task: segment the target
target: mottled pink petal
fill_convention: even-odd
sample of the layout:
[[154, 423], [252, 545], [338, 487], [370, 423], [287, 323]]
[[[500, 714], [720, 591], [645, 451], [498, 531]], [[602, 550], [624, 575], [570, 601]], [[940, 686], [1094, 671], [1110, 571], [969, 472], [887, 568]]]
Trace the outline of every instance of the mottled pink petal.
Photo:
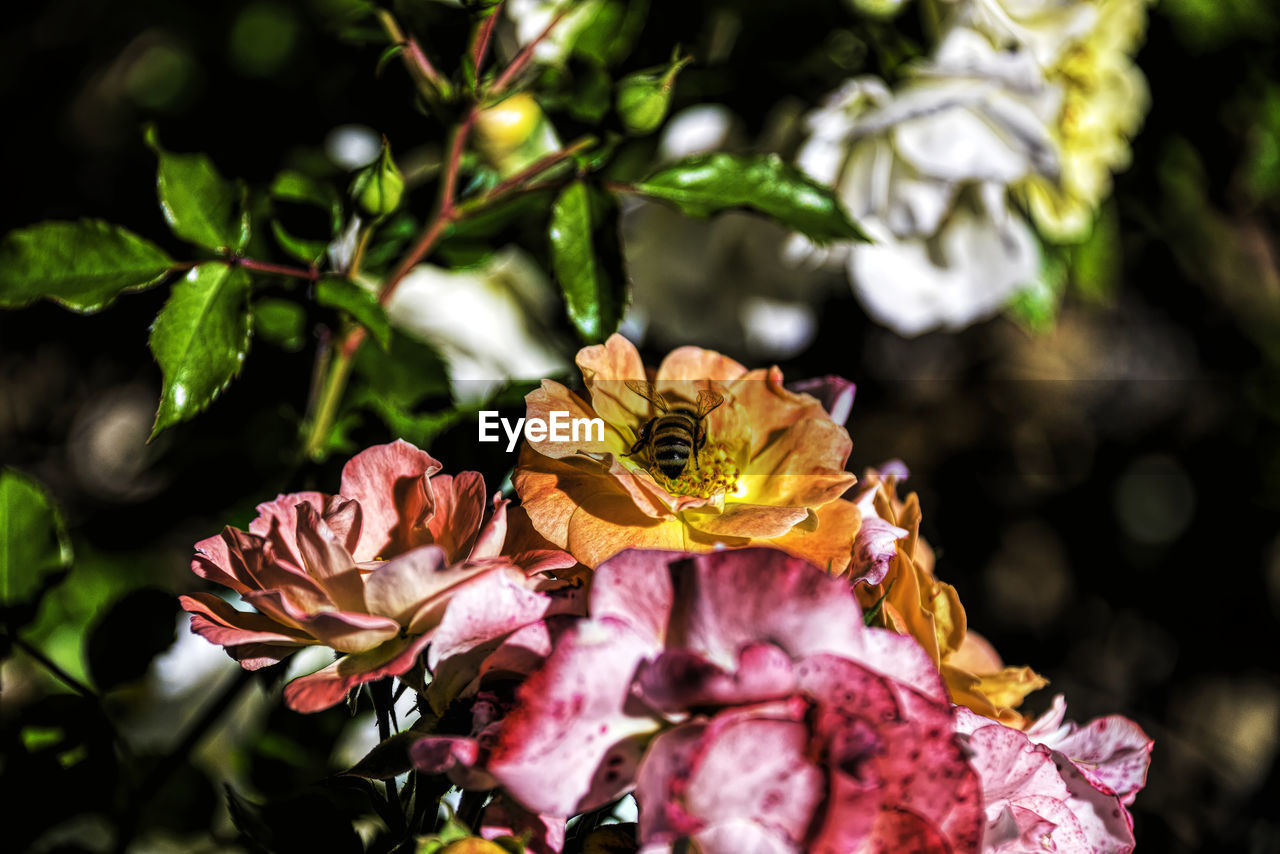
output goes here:
[[944, 700], [926, 697], [899, 682], [841, 657], [826, 654], [808, 657], [796, 667], [800, 685], [820, 704], [814, 727], [826, 742], [834, 779], [849, 778], [849, 784], [838, 787], [843, 798], [838, 810], [829, 810], [825, 834], [831, 844], [851, 845], [858, 834], [867, 832], [866, 818], [871, 812], [863, 801], [870, 799], [880, 810], [891, 809], [915, 813], [960, 850], [977, 845], [984, 824], [980, 784], [955, 736], [950, 704]]
[[463, 789], [476, 790], [490, 789], [497, 786], [497, 781], [479, 766], [482, 753], [480, 744], [475, 738], [463, 736], [427, 736], [415, 742], [410, 749], [410, 756], [417, 770], [430, 774], [447, 774], [453, 783]]
[[[740, 647], [757, 640], [769, 640], [796, 658], [817, 652], [852, 653], [860, 650], [859, 636], [866, 633], [859, 608], [847, 581], [831, 577], [804, 561], [776, 549], [754, 548], [720, 551], [673, 562], [672, 569], [677, 614], [671, 620], [679, 622], [684, 643], [726, 668], [733, 667]], [[656, 553], [655, 558], [668, 561], [671, 557]]]
[[1137, 724], [1121, 716], [1113, 715], [1092, 721], [1055, 738], [1038, 739], [1028, 734], [1035, 741], [1040, 741], [1070, 759], [1084, 775], [1096, 786], [1116, 793], [1124, 804], [1130, 804], [1145, 784], [1153, 742]]
[[295, 645], [264, 643], [252, 643], [226, 648], [228, 655], [239, 663], [243, 669], [253, 671], [277, 664], [298, 650], [299, 646]]
[[359, 544], [352, 556], [359, 562], [395, 555], [415, 545], [415, 531], [421, 535], [419, 527], [431, 514], [433, 505], [430, 477], [441, 469], [441, 464], [425, 452], [402, 440], [398, 440], [389, 444], [374, 446], [353, 457], [343, 469], [340, 495], [359, 501], [363, 513]]
[[747, 645], [740, 651], [736, 668], [730, 672], [710, 662], [695, 652], [684, 649], [671, 649], [651, 660], [642, 662], [636, 676], [635, 691], [652, 708], [666, 712], [677, 712], [696, 707], [752, 704], [785, 696], [796, 690], [791, 658], [774, 644], [760, 642]]
[[443, 659], [456, 655], [463, 655], [483, 645], [496, 642], [518, 629], [547, 617], [557, 600], [548, 594], [535, 592], [525, 574], [515, 567], [494, 569], [457, 590], [451, 598], [444, 616], [435, 630], [427, 661], [428, 668], [434, 670]]
[[398, 638], [391, 640], [372, 650], [343, 656], [332, 664], [314, 673], [294, 680], [285, 687], [284, 696], [288, 707], [300, 712], [313, 712], [320, 711], [342, 702], [349, 690], [357, 685], [385, 677], [402, 675], [412, 667], [430, 639], [424, 636], [417, 638]]
[[485, 806], [480, 823], [479, 834], [487, 839], [505, 836], [526, 839], [526, 850], [535, 854], [559, 854], [565, 845], [566, 825], [565, 819], [548, 816], [537, 815], [529, 812], [502, 795], [498, 795]]
[[681, 552], [630, 549], [621, 552], [599, 566], [592, 577], [589, 611], [593, 617], [609, 617], [627, 623], [655, 644], [655, 648], [660, 645], [664, 637], [673, 602], [673, 595], [669, 563], [683, 561], [689, 556]]
[[635, 667], [647, 656], [657, 651], [653, 641], [636, 632], [629, 624], [607, 617], [580, 621], [562, 637], [543, 668], [532, 675], [519, 689], [516, 708], [504, 720], [497, 744], [493, 747], [487, 768], [523, 806], [541, 814], [565, 817], [605, 804], [628, 789], [643, 747], [638, 738], [656, 730], [659, 724], [642, 709], [634, 709], [630, 686]]
[[322, 643], [340, 652], [362, 652], [373, 648], [401, 634], [400, 624], [386, 617], [351, 611], [322, 611], [310, 614], [302, 610], [280, 590], [252, 591], [243, 595], [244, 601], [280, 623], [295, 625]]

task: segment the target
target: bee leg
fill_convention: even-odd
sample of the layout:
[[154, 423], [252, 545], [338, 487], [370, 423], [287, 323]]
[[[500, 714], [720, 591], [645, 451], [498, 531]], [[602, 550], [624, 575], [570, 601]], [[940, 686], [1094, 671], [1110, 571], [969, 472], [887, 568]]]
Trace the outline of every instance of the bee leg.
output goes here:
[[627, 456], [635, 455], [648, 441], [650, 424], [646, 423], [640, 430], [637, 437], [637, 440], [627, 453]]

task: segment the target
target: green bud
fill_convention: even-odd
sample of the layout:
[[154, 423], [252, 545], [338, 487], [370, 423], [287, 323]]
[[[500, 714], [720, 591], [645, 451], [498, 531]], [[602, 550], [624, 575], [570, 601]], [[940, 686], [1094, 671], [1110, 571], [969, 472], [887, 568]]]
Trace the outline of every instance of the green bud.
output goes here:
[[398, 208], [403, 194], [404, 182], [403, 177], [391, 156], [389, 146], [384, 138], [382, 148], [378, 159], [357, 172], [349, 188], [349, 194], [363, 212], [374, 217], [386, 216]]
[[669, 110], [675, 79], [680, 70], [691, 61], [691, 56], [681, 59], [675, 57], [668, 67], [657, 70], [640, 71], [627, 75], [618, 82], [616, 94], [616, 109], [624, 127], [630, 133], [640, 135], [652, 132], [661, 124]]

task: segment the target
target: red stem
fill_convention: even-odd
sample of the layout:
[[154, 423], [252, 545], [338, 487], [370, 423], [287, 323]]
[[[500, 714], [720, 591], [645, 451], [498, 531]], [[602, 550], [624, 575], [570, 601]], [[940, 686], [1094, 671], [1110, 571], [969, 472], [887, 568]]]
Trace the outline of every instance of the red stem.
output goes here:
[[574, 8], [574, 4], [569, 4], [554, 17], [539, 35], [523, 48], [502, 73], [487, 93], [492, 96], [500, 94], [529, 64], [536, 48], [550, 33]]
[[493, 8], [488, 16], [482, 21], [477, 29], [475, 41], [472, 47], [472, 61], [477, 79], [478, 79], [490, 45], [492, 36], [502, 9], [503, 2], [499, 2]]
[[307, 281], [316, 281], [319, 277], [319, 271], [314, 267], [307, 269], [254, 260], [249, 258], [235, 258], [232, 263], [252, 271], [269, 274], [303, 279]]

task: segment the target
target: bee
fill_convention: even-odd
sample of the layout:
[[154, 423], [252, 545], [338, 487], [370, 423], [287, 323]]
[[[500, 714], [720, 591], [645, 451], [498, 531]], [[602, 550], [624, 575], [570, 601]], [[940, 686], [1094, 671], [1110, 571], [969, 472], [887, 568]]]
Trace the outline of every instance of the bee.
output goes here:
[[671, 403], [647, 381], [627, 380], [625, 384], [633, 392], [649, 401], [659, 414], [645, 423], [638, 432], [636, 442], [628, 452], [628, 456], [635, 455], [643, 449], [647, 451], [649, 466], [656, 465], [659, 471], [670, 480], [675, 480], [683, 474], [691, 458], [697, 468], [697, 455], [706, 441], [704, 418], [724, 402], [723, 396], [711, 390], [699, 390], [695, 406], [682, 402]]

